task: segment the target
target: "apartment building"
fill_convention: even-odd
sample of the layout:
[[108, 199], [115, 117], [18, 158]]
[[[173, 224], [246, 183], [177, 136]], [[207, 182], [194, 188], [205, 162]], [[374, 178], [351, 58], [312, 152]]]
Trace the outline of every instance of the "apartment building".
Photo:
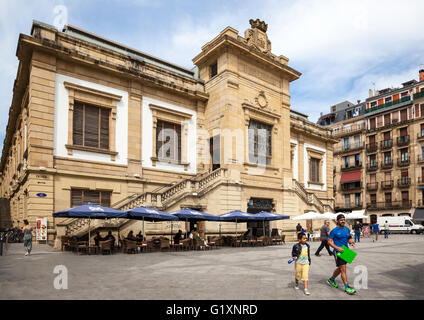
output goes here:
[[[424, 173], [424, 70], [420, 70], [418, 80], [413, 80], [403, 83], [401, 88], [389, 88], [380, 90], [374, 94], [370, 89], [370, 95], [365, 102], [353, 107], [361, 110], [351, 120], [335, 121], [326, 126], [332, 127], [334, 136], [341, 138], [340, 143], [335, 145], [334, 156], [334, 179], [336, 206], [336, 210], [355, 209], [367, 209], [370, 216], [407, 214], [412, 215], [415, 208], [423, 206], [424, 185], [423, 181]], [[345, 118], [349, 118], [346, 111]], [[321, 118], [318, 123], [323, 122]]]
[[[218, 215], [236, 209], [254, 213], [264, 210], [295, 216], [310, 210], [321, 212], [332, 210], [334, 205], [332, 172], [334, 139], [330, 130], [308, 121], [307, 116], [290, 109], [290, 84], [302, 75], [288, 65], [288, 58], [271, 53], [271, 43], [267, 35], [267, 24], [259, 20], [250, 20], [250, 26], [241, 37], [235, 29], [228, 27], [201, 48], [201, 52], [193, 59], [195, 68], [190, 70], [69, 25], [61, 31], [49, 25], [34, 21], [30, 35], [20, 34], [17, 51], [19, 62], [0, 167], [1, 226], [22, 225], [23, 219], [28, 219], [33, 225], [36, 217], [48, 217], [49, 241], [60, 235], [81, 235], [88, 232], [88, 224], [80, 219], [53, 219], [51, 213], [88, 202], [124, 209], [145, 205], [169, 212], [184, 208], [191, 208]], [[132, 221], [95, 221], [90, 224], [91, 231], [102, 228], [119, 228], [124, 234], [128, 229], [141, 230], [140, 223]], [[199, 223], [198, 228], [205, 233], [234, 232], [235, 224]], [[147, 236], [169, 232], [168, 223], [146, 223]], [[265, 229], [278, 228], [294, 233], [295, 223], [286, 220], [266, 224]], [[251, 228], [263, 228], [259, 226], [238, 224], [238, 232]], [[183, 222], [173, 228], [190, 229]]]

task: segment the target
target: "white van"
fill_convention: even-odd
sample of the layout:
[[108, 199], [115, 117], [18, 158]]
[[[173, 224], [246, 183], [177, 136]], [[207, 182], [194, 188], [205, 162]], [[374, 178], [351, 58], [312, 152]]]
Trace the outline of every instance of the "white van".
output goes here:
[[384, 232], [385, 228], [384, 227], [385, 222], [387, 221], [389, 228], [389, 232], [403, 232], [416, 233], [416, 234], [424, 232], [424, 226], [419, 224], [415, 224], [409, 216], [396, 216], [392, 217], [386, 216], [384, 217], [377, 217], [377, 223], [379, 224], [379, 228], [380, 232]]

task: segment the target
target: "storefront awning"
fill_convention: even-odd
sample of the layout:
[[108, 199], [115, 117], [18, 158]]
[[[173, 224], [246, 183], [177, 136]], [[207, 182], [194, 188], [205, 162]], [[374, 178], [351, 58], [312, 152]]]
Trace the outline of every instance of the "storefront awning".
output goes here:
[[424, 208], [418, 208], [416, 209], [415, 209], [414, 213], [413, 220], [418, 221], [424, 221]]
[[340, 183], [354, 182], [362, 180], [361, 179], [361, 171], [353, 171], [355, 172], [350, 172], [342, 173], [341, 180], [340, 178]]

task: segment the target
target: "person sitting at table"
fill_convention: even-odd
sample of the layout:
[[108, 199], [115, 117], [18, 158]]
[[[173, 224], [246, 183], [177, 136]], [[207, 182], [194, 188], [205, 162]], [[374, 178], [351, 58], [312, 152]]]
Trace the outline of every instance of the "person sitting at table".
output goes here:
[[141, 231], [137, 234], [136, 239], [137, 242], [142, 242], [144, 241], [144, 237]]
[[189, 234], [190, 239], [195, 239], [199, 238], [199, 235], [196, 228], [193, 228], [193, 229], [190, 234], [190, 236]]
[[174, 244], [179, 244], [181, 239], [182, 239], [182, 230], [179, 230], [177, 234], [175, 235], [173, 239], [174, 239]]
[[112, 235], [112, 231], [108, 231], [108, 232], [107, 236], [103, 239], [106, 241], [108, 240], [112, 240], [111, 246], [112, 250], [114, 249], [115, 241], [116, 240], [114, 236]]
[[99, 241], [104, 241], [104, 240], [101, 236], [98, 230], [96, 233], [96, 236], [94, 237], [95, 245], [98, 246], [99, 246]]
[[128, 240], [138, 241], [137, 240], [137, 239], [134, 235], [132, 229], [128, 234], [126, 238]]

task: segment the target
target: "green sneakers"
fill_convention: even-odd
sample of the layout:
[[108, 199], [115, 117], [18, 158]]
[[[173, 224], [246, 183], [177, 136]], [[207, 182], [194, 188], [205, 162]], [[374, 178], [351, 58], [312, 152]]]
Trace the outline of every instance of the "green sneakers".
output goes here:
[[356, 290], [352, 288], [350, 288], [349, 286], [345, 288], [345, 292], [350, 295], [352, 295], [356, 293]]
[[338, 286], [336, 282], [334, 281], [336, 280], [331, 280], [330, 277], [327, 281], [329, 285], [335, 288], [338, 288]]

